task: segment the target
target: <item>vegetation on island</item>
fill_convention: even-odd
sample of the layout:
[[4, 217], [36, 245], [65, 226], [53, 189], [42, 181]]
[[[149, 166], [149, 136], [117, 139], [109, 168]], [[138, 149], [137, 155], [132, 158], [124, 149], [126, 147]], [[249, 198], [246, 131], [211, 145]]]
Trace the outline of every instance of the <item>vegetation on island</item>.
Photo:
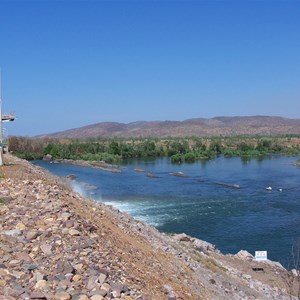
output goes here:
[[54, 159], [66, 159], [96, 161], [104, 161], [108, 163], [118, 163], [124, 160], [134, 158], [145, 158], [168, 157], [175, 163], [190, 162], [212, 159], [221, 154], [225, 157], [240, 157], [246, 160], [255, 157], [262, 157], [269, 154], [275, 154], [296, 155], [300, 154], [300, 136], [288, 135], [289, 136], [269, 137], [251, 137], [245, 136], [215, 137], [203, 138], [199, 137], [177, 138], [134, 138], [130, 139], [110, 138], [91, 138], [83, 140], [75, 139], [61, 139], [14, 137], [9, 137], [9, 149], [14, 152], [17, 156], [30, 160], [41, 159], [48, 154]]

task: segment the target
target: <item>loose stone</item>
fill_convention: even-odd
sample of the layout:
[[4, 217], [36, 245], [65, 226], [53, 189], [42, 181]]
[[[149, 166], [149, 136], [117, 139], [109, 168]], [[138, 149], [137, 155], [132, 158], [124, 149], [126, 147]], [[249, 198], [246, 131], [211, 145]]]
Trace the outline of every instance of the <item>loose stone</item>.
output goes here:
[[71, 295], [69, 293], [65, 292], [58, 292], [60, 293], [56, 293], [54, 296], [54, 300], [67, 300], [71, 299]]
[[102, 300], [105, 298], [103, 296], [99, 295], [94, 295], [89, 299], [94, 300]]

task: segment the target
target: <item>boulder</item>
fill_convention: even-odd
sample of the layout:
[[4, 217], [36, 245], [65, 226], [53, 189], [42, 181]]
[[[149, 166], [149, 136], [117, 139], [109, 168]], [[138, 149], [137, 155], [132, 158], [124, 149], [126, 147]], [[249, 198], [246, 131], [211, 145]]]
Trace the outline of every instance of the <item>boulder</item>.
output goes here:
[[235, 256], [241, 259], [245, 260], [249, 260], [249, 261], [254, 259], [254, 256], [247, 251], [245, 250], [240, 250]]
[[198, 239], [195, 238], [193, 242], [194, 247], [198, 250], [201, 251], [215, 251], [213, 252], [217, 251], [217, 250], [216, 246], [208, 242]]
[[53, 159], [52, 155], [48, 154], [46, 154], [45, 156], [44, 154], [43, 160], [46, 161], [52, 161]]
[[176, 234], [174, 235], [174, 239], [175, 239], [182, 242], [182, 241], [185, 242], [189, 242], [191, 241], [191, 237], [185, 234], [186, 233], [182, 233], [180, 234]]

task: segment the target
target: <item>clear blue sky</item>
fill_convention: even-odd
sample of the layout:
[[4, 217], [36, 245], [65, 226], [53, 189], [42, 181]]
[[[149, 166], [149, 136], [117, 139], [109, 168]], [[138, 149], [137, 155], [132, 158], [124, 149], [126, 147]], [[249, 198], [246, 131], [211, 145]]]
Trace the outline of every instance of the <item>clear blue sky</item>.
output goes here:
[[10, 135], [24, 135], [28, 136], [59, 131], [104, 121], [131, 122], [141, 120], [183, 120], [188, 118], [244, 115], [276, 115], [292, 118], [300, 118], [300, 0], [264, 1], [145, 1], [141, 0], [131, 1], [28, 1], [0, 0], [0, 65], [2, 69], [2, 88], [3, 108], [4, 112], [15, 112], [18, 120], [5, 126]]

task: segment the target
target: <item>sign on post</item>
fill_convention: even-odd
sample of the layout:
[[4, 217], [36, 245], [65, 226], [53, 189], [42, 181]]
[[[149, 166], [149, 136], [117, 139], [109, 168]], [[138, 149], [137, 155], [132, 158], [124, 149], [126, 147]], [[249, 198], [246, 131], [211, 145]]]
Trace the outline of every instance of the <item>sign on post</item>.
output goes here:
[[255, 259], [258, 261], [262, 261], [267, 260], [267, 251], [255, 251]]

